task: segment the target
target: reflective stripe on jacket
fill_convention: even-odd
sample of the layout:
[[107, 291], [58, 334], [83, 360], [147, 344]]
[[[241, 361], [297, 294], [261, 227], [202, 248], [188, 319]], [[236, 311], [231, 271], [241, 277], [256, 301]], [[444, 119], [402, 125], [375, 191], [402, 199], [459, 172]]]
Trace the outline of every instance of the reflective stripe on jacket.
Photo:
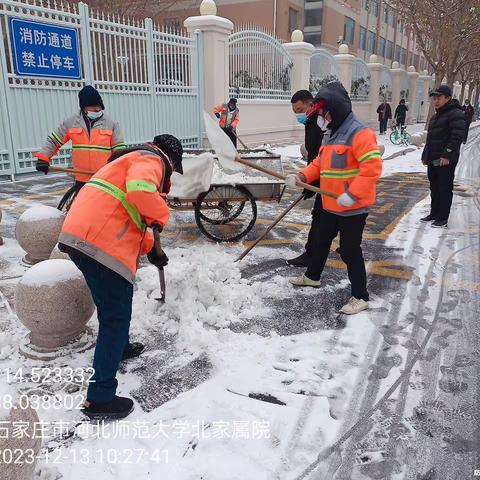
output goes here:
[[[88, 171], [96, 172], [107, 163], [108, 159], [113, 151], [126, 147], [120, 129], [119, 124], [107, 116], [104, 115], [99, 119], [94, 122], [89, 135], [88, 130], [83, 114], [79, 113], [64, 120], [60, 126], [48, 136], [46, 142], [39, 152], [35, 152], [35, 157], [48, 162], [67, 141], [72, 141], [72, 163], [74, 169]], [[83, 182], [87, 182], [91, 176], [84, 174], [75, 174], [75, 180]]]
[[169, 209], [164, 199], [163, 187], [166, 171], [164, 161], [160, 156], [146, 150], [138, 150], [124, 155], [100, 169], [78, 194], [65, 219], [59, 239], [60, 243], [67, 245], [96, 260], [133, 283], [138, 266], [140, 256], [149, 252], [153, 246], [153, 237], [145, 228], [155, 222], [163, 226], [169, 221]]
[[[229, 111], [228, 104], [220, 104], [213, 109], [215, 114], [220, 113], [219, 126], [223, 128], [227, 127], [228, 115]], [[236, 129], [240, 118], [239, 109], [235, 107], [235, 111], [229, 112], [233, 114], [232, 119], [230, 125], [232, 128]]]
[[376, 183], [382, 172], [382, 161], [375, 133], [358, 120], [351, 112], [340, 127], [320, 149], [318, 157], [304, 169], [299, 171], [305, 175], [307, 183], [311, 183], [320, 178], [320, 187], [335, 194], [340, 195], [346, 192], [356, 203], [350, 207], [340, 206], [334, 198], [322, 195], [323, 208], [332, 213], [345, 216], [355, 215], [367, 212], [369, 207], [375, 202], [376, 192]]

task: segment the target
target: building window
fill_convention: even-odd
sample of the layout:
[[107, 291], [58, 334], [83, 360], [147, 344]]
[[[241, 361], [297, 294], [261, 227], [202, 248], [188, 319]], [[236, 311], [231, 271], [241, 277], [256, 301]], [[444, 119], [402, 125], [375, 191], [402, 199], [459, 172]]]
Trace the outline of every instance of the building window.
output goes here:
[[400, 63], [401, 49], [399, 46], [396, 46], [395, 51], [395, 61], [396, 61]]
[[361, 6], [363, 10], [367, 10], [367, 6], [369, 2], [369, 0], [362, 0], [361, 2]]
[[314, 8], [312, 9], [305, 9], [305, 25], [306, 27], [317, 26], [321, 26], [322, 24], [323, 10], [322, 8]]
[[402, 48], [401, 51], [401, 55], [400, 62], [401, 64], [406, 65], [406, 59], [407, 53], [405, 48]]
[[369, 53], [373, 53], [375, 50], [376, 39], [376, 35], [374, 32], [368, 31], [367, 36], [367, 52]]
[[304, 36], [304, 41], [308, 43], [310, 43], [315, 46], [320, 46], [321, 44], [321, 34], [319, 33], [305, 33]]
[[419, 64], [419, 56], [418, 54], [414, 54], [414, 65], [417, 71], [418, 71], [420, 67]]
[[366, 48], [366, 30], [365, 28], [361, 26], [360, 28], [359, 35], [359, 48], [363, 50], [367, 49]]
[[298, 28], [298, 16], [299, 12], [293, 8], [289, 8], [289, 32], [292, 32]]
[[371, 13], [375, 16], [378, 17], [379, 11], [379, 5], [378, 0], [371, 0], [370, 5], [370, 9]]
[[385, 38], [381, 37], [379, 37], [379, 54], [381, 57], [385, 57], [386, 42]]
[[386, 24], [388, 24], [389, 20], [389, 9], [387, 5], [385, 5], [383, 11], [383, 22]]
[[355, 21], [349, 17], [345, 17], [344, 30], [344, 35], [343, 35], [345, 44], [346, 43], [352, 45], [354, 41]]
[[396, 13], [393, 11], [391, 11], [389, 17], [389, 22], [390, 26], [395, 27], [396, 17]]
[[393, 42], [388, 40], [387, 39], [386, 46], [386, 53], [385, 58], [392, 60], [393, 56]]
[[404, 23], [403, 19], [400, 23], [400, 33], [403, 33], [404, 31]]

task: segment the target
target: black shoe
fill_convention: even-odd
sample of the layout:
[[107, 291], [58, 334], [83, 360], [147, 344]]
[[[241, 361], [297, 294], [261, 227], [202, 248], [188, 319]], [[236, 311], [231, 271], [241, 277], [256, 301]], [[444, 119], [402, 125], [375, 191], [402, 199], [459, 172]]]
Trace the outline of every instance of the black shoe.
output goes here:
[[437, 228], [442, 228], [447, 226], [448, 220], [437, 220], [432, 223], [432, 227]]
[[421, 222], [426, 222], [435, 221], [436, 219], [437, 218], [433, 215], [431, 214], [427, 215], [427, 216], [420, 219]]
[[304, 253], [297, 257], [287, 260], [286, 263], [291, 266], [296, 267], [308, 267], [309, 260], [310, 256], [305, 252]]
[[123, 355], [122, 360], [125, 360], [137, 357], [138, 356], [144, 351], [145, 347], [142, 343], [136, 342], [132, 343], [130, 343], [125, 347]]
[[87, 406], [85, 405], [81, 412], [92, 420], [112, 420], [125, 418], [127, 416], [134, 410], [134, 403], [130, 398], [115, 396], [114, 399], [108, 402], [96, 402], [86, 401]]

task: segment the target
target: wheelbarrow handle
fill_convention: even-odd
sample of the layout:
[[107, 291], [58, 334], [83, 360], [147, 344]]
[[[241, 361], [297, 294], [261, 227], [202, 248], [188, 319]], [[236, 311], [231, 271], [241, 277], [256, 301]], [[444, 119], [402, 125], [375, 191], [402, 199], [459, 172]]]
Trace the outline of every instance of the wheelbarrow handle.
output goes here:
[[95, 172], [88, 171], [69, 168], [63, 167], [54, 166], [50, 166], [48, 171], [60, 172], [76, 174], [94, 175]]

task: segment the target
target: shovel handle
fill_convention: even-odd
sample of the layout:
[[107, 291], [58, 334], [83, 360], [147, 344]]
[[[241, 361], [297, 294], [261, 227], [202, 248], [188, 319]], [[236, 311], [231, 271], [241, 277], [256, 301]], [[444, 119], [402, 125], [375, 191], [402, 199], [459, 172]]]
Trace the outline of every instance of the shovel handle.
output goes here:
[[94, 175], [95, 172], [74, 169], [70, 168], [54, 166], [49, 166], [49, 171], [61, 172], [68, 173], [77, 174]]
[[[274, 171], [258, 165], [247, 160], [241, 158], [237, 156], [234, 160], [237, 162], [247, 166], [279, 179], [285, 180], [286, 176], [285, 176]], [[297, 181], [297, 185], [314, 192], [334, 198], [338, 198], [338, 195], [331, 192], [326, 191], [303, 182]]]

